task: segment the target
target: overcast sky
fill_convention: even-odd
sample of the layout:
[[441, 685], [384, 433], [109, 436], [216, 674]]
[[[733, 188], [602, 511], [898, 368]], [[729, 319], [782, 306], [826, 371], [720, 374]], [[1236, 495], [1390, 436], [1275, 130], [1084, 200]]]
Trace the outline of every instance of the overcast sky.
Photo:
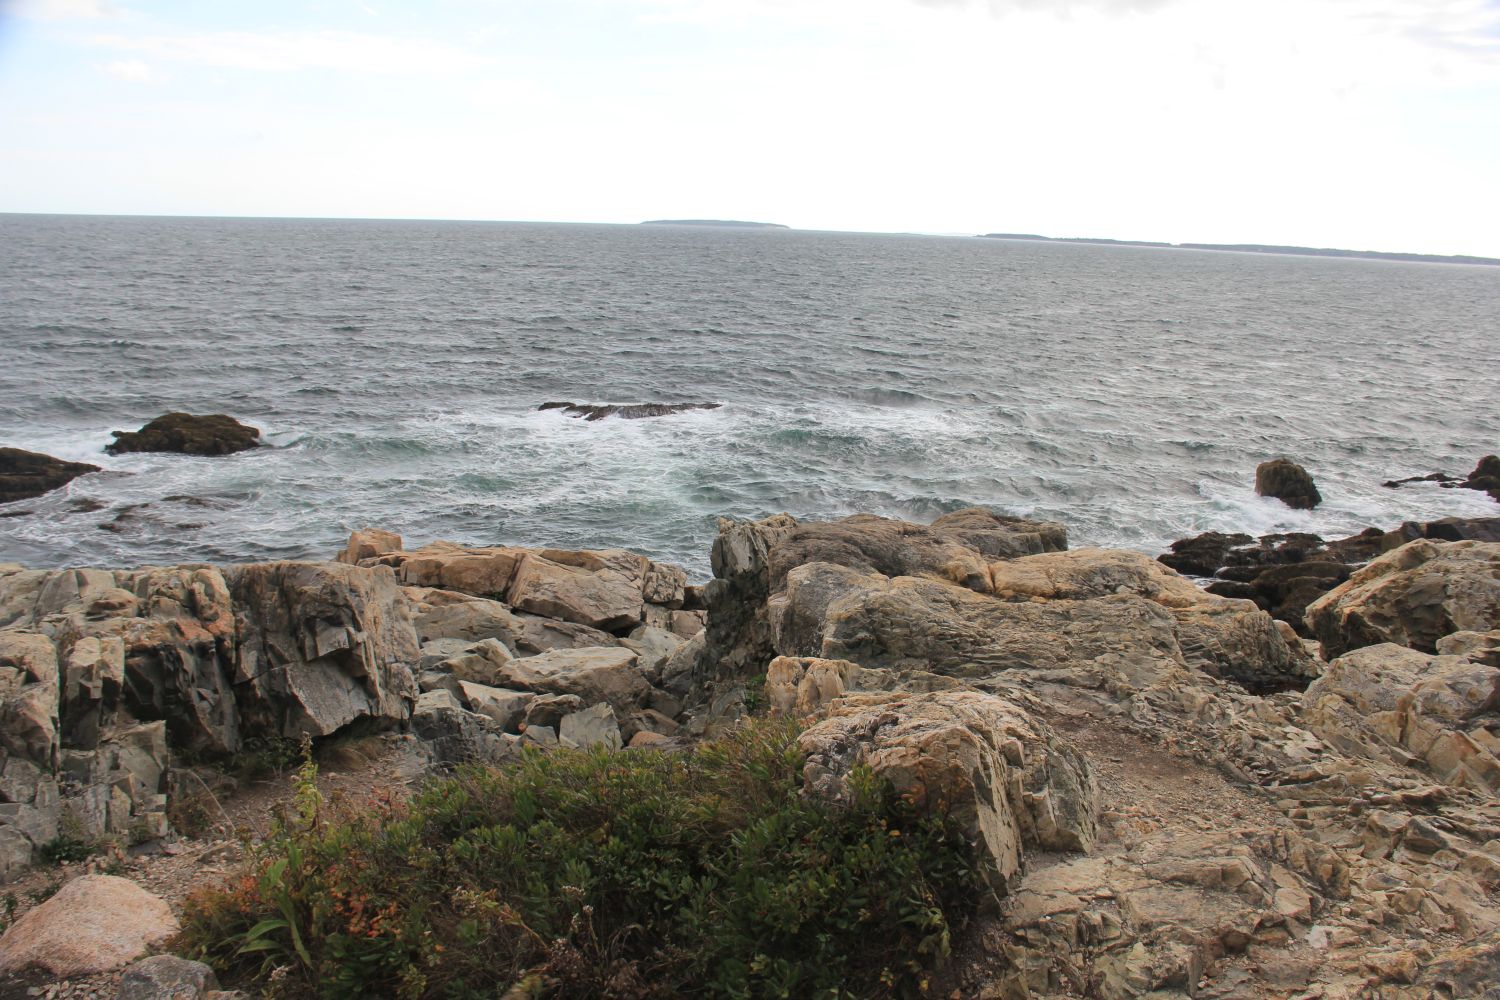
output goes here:
[[1007, 231], [1202, 242], [1261, 242], [1500, 256], [1500, 0], [513, 0], [173, 2], [142, 0], [0, 0], [0, 211], [496, 219], [625, 222], [664, 217], [744, 218], [822, 229], [945, 232]]

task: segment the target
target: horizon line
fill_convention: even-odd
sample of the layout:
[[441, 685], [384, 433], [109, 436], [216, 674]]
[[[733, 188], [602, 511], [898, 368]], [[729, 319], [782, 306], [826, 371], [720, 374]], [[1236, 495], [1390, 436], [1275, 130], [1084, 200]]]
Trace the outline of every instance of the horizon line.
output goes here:
[[[1345, 259], [1384, 260], [1395, 263], [1446, 263], [1491, 266], [1500, 265], [1500, 257], [1467, 254], [1369, 250], [1294, 245], [1238, 243], [1176, 242], [1095, 237], [1053, 237], [1036, 234], [966, 231], [848, 229], [809, 228], [772, 222], [765, 231], [782, 231], [971, 239], [988, 239], [1143, 249], [1162, 249], [1254, 253], [1262, 255], [1341, 257]], [[144, 212], [21, 211], [0, 209], [0, 216], [45, 216], [84, 218], [342, 222], [449, 222], [453, 223], [639, 227], [651, 221], [659, 224], [676, 220], [645, 219], [633, 222], [577, 221], [514, 218], [510, 219], [446, 216], [263, 215]], [[692, 228], [713, 228], [704, 224]], [[1399, 258], [1431, 258], [1405, 260]]]

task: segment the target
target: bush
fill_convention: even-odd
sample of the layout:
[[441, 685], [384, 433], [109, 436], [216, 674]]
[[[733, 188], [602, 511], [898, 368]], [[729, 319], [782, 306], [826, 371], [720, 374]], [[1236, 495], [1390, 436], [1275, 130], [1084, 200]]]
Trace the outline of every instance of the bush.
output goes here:
[[233, 982], [276, 981], [287, 995], [339, 997], [851, 997], [916, 996], [925, 992], [925, 974], [948, 954], [950, 932], [971, 913], [979, 895], [970, 846], [944, 817], [917, 813], [868, 773], [855, 775], [851, 801], [837, 806], [803, 796], [793, 727], [760, 721], [683, 753], [529, 752], [520, 763], [498, 769], [473, 768], [434, 783], [408, 804], [336, 820], [318, 795], [310, 762], [300, 773], [295, 810], [254, 854], [237, 886], [196, 896], [188, 905], [183, 944]]

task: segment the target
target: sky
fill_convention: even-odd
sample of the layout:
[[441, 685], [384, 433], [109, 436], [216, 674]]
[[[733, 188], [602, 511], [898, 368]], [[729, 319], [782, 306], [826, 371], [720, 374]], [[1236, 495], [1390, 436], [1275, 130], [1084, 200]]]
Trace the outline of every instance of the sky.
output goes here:
[[1249, 242], [1500, 256], [1500, 0], [426, 0], [289, 0], [166, 2], [142, 0], [0, 0], [0, 212], [492, 219], [630, 223], [653, 218], [737, 218], [819, 229], [896, 232], [1013, 232], [1192, 242]]

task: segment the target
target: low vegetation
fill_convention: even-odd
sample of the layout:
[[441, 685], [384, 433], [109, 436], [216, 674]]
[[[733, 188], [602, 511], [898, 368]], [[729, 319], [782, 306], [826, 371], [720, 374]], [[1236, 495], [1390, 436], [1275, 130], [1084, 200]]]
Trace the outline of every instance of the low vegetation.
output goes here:
[[850, 801], [835, 805], [803, 795], [795, 729], [763, 720], [682, 753], [535, 752], [503, 768], [471, 768], [433, 783], [409, 802], [358, 815], [336, 816], [318, 794], [310, 761], [299, 773], [295, 808], [251, 858], [239, 884], [198, 895], [189, 906], [182, 943], [232, 981], [288, 996], [357, 997], [896, 997], [919, 996], [979, 898], [971, 848], [944, 817], [915, 811], [868, 773], [856, 774]]

